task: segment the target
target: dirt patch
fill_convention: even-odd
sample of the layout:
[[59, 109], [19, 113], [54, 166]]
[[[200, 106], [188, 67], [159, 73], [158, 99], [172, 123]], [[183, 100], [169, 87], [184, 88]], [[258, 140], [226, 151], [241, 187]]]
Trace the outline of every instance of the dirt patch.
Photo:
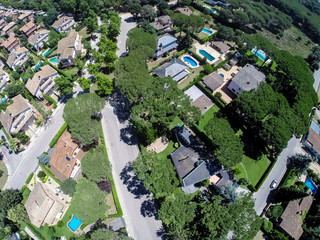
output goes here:
[[166, 149], [167, 145], [168, 147], [169, 141], [166, 137], [161, 137], [159, 138], [154, 142], [148, 146], [147, 145], [147, 150], [150, 151], [156, 151], [154, 152], [159, 153]]
[[111, 193], [107, 195], [106, 199], [108, 207], [109, 207], [107, 211], [107, 216], [113, 214], [117, 214], [117, 212], [114, 201], [112, 193]]

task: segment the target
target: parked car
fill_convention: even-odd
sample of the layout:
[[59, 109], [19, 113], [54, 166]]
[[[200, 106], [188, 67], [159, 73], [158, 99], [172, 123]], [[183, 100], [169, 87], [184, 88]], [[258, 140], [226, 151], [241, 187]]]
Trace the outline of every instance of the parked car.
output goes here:
[[271, 189], [274, 189], [277, 185], [277, 180], [273, 180], [270, 186]]

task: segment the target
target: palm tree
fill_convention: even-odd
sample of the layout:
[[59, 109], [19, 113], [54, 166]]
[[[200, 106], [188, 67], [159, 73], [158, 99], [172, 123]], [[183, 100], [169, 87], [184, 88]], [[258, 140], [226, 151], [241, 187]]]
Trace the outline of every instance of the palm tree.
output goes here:
[[18, 139], [14, 138], [10, 138], [8, 142], [9, 142], [9, 151], [16, 152], [18, 149], [19, 148], [18, 145], [19, 141], [18, 143]]

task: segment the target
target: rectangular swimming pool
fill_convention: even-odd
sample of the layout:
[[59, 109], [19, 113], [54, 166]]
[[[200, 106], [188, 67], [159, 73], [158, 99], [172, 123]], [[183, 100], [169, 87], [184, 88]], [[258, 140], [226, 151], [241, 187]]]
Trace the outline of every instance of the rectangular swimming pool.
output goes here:
[[210, 54], [204, 50], [201, 49], [200, 51], [199, 49], [199, 53], [205, 57], [210, 61], [213, 61], [215, 58]]
[[311, 179], [310, 177], [307, 177], [307, 179], [305, 183], [305, 184], [311, 191], [314, 196], [316, 193], [318, 188], [315, 184]]
[[50, 48], [43, 54], [44, 58], [51, 50], [51, 48]]
[[266, 57], [264, 52], [260, 49], [258, 50], [253, 50], [252, 52], [258, 56], [261, 60], [265, 61]]
[[58, 62], [57, 57], [50, 59], [49, 62], [56, 63]]
[[210, 36], [213, 32], [211, 30], [204, 28], [203, 27], [202, 32], [203, 32], [207, 34], [210, 34]]

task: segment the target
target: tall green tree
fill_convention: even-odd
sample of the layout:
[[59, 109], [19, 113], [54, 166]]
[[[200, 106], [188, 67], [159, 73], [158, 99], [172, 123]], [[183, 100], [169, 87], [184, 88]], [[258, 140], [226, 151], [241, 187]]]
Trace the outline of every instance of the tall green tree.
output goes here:
[[7, 218], [12, 221], [17, 223], [21, 221], [25, 220], [27, 213], [23, 204], [19, 204], [9, 209], [7, 213]]

